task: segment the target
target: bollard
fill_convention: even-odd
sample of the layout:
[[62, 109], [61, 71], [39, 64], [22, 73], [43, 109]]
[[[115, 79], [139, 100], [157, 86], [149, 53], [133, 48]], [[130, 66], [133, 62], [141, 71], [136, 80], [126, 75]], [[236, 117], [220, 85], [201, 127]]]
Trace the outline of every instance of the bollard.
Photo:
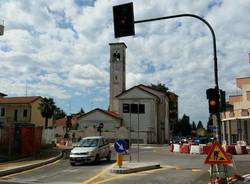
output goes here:
[[121, 168], [123, 160], [123, 155], [119, 153], [118, 153], [116, 158], [117, 164], [119, 167], [120, 168]]

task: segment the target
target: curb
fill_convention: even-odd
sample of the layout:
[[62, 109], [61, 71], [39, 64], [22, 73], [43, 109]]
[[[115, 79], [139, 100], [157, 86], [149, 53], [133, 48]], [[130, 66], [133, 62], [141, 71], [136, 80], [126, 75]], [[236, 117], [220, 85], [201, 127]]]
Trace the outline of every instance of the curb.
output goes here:
[[135, 168], [114, 168], [110, 170], [111, 173], [120, 174], [126, 174], [138, 172], [150, 170], [155, 169], [159, 169], [160, 167], [161, 169], [160, 164], [153, 164], [155, 165], [143, 166]]
[[57, 160], [58, 160], [63, 157], [63, 154], [61, 150], [60, 153], [60, 154], [55, 157], [42, 161], [37, 163], [24, 166], [22, 166], [15, 168], [7, 170], [0, 171], [0, 177], [2, 177], [8, 175], [13, 174], [27, 170], [33, 169], [39, 167], [53, 162]]

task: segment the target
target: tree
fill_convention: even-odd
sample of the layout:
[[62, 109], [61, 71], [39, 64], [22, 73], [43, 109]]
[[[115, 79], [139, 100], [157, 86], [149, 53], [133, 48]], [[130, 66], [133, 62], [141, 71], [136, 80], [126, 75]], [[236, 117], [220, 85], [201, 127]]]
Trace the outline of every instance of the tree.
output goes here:
[[188, 116], [184, 114], [181, 120], [181, 131], [183, 136], [185, 136], [190, 135], [191, 131], [191, 127], [189, 119], [189, 116]]
[[54, 113], [55, 107], [56, 109], [55, 103], [53, 99], [54, 98], [47, 98], [45, 97], [41, 99], [41, 103], [39, 105], [39, 107], [38, 107], [41, 113], [42, 117], [46, 118], [45, 119], [45, 129], [49, 128], [48, 127], [48, 120], [50, 117], [51, 119]]
[[59, 107], [55, 107], [53, 115], [53, 120], [57, 120], [65, 117], [66, 115], [66, 113], [61, 109]]
[[165, 86], [165, 84], [158, 83], [157, 85], [153, 84], [152, 83], [150, 87], [158, 91], [160, 91], [166, 93], [168, 96], [170, 94], [169, 89], [169, 88]]
[[197, 129], [202, 128], [204, 128], [202, 122], [200, 120], [197, 125]]
[[84, 114], [85, 112], [81, 106], [80, 113], [80, 114]]
[[195, 122], [193, 120], [191, 128], [192, 131], [196, 131], [197, 128]]

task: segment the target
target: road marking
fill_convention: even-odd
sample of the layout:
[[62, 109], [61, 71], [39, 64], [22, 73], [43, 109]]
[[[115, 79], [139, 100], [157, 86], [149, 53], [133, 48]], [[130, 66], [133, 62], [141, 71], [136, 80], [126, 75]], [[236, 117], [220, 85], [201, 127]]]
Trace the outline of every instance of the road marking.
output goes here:
[[93, 184], [100, 184], [108, 182], [114, 180], [125, 177], [129, 175], [131, 176], [131, 174], [126, 174], [128, 175], [118, 175], [107, 179], [96, 182]]
[[55, 164], [61, 161], [63, 159], [59, 159], [59, 160], [53, 162], [42, 166], [31, 169], [30, 169], [23, 171], [8, 175], [0, 177], [0, 179], [4, 179], [14, 176], [26, 173], [36, 170], [41, 168]]
[[87, 183], [91, 182], [104, 174], [115, 165], [117, 164], [115, 163], [111, 165], [110, 166], [105, 168], [98, 173], [94, 176], [80, 183], [83, 184], [89, 184]]

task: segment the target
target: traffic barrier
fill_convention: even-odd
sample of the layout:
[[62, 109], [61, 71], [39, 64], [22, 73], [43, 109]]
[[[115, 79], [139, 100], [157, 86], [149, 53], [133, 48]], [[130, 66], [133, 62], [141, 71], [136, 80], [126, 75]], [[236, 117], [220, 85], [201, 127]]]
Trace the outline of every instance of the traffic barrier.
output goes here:
[[246, 146], [241, 146], [242, 155], [243, 154], [248, 154], [248, 152]]
[[190, 152], [190, 154], [200, 154], [200, 149], [199, 145], [191, 145]]
[[168, 146], [170, 152], [173, 152], [174, 146], [175, 145], [171, 144]]
[[237, 154], [238, 155], [242, 154], [241, 146], [237, 145], [235, 145], [235, 149]]
[[205, 144], [199, 144], [200, 150], [200, 154], [204, 154], [203, 151], [203, 147], [207, 145]]
[[190, 153], [190, 148], [189, 144], [183, 144], [180, 148], [180, 152], [183, 153]]
[[236, 148], [235, 150], [235, 145], [228, 145], [226, 151], [227, 152], [233, 155], [237, 155]]
[[173, 152], [180, 152], [180, 145], [178, 144], [174, 144]]

